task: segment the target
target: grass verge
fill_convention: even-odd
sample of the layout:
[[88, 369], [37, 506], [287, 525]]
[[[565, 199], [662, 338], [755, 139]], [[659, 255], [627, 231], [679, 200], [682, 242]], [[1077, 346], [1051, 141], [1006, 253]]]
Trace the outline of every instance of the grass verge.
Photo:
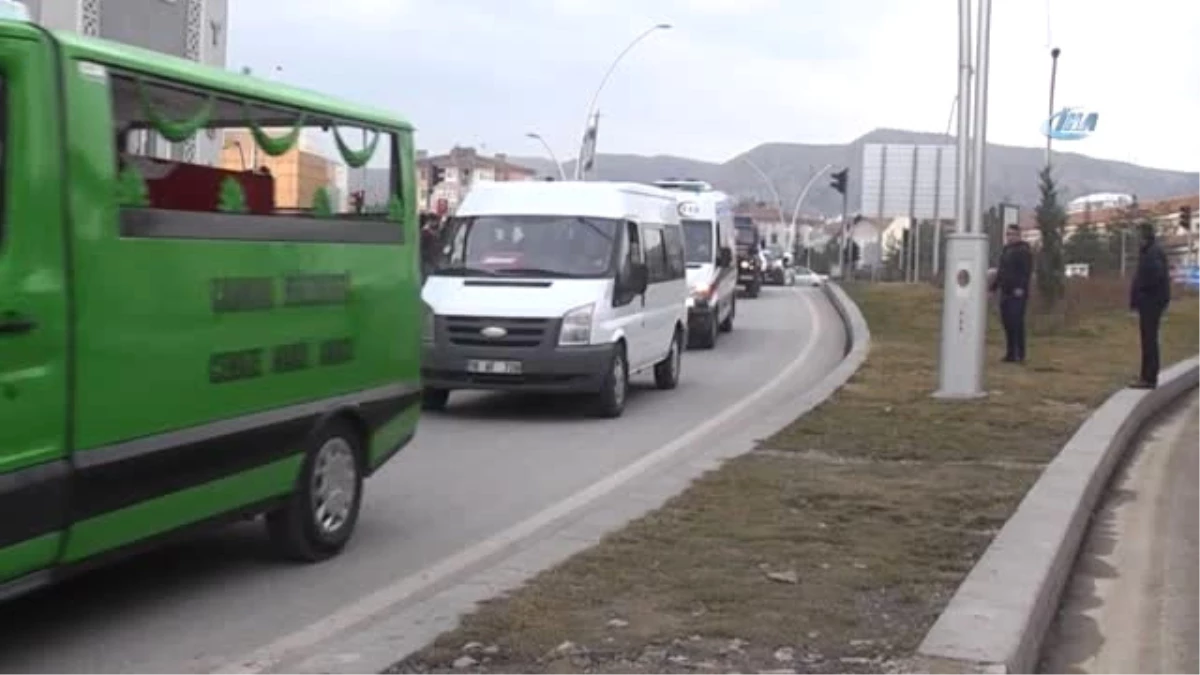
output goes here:
[[[1073, 286], [1063, 312], [1032, 317], [1028, 366], [996, 364], [1002, 344], [995, 328], [989, 337], [988, 398], [966, 402], [933, 401], [940, 306], [939, 293], [927, 287], [880, 285], [850, 289], [872, 328], [873, 346], [866, 364], [838, 394], [749, 453], [704, 476], [679, 497], [510, 594], [487, 603], [425, 649], [394, 665], [390, 672], [718, 672], [722, 671], [881, 672], [900, 669], [961, 581], [1040, 472], [1088, 413], [1135, 372], [1138, 352], [1136, 322], [1123, 311], [1121, 288], [1095, 281]], [[1162, 333], [1165, 364], [1196, 353], [1200, 333], [1195, 295], [1174, 302]]]

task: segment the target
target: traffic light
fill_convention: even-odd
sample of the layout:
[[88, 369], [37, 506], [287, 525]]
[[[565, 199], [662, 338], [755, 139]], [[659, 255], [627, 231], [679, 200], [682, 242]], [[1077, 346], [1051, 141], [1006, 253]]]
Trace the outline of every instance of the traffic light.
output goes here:
[[849, 169], [845, 168], [838, 172], [833, 173], [830, 186], [840, 194], [845, 195], [847, 190], [848, 176]]
[[1180, 208], [1179, 217], [1179, 226], [1184, 229], [1190, 231], [1192, 216], [1192, 210], [1190, 205], [1185, 205]]
[[445, 178], [445, 167], [432, 166], [431, 169], [431, 177], [430, 186], [442, 183]]

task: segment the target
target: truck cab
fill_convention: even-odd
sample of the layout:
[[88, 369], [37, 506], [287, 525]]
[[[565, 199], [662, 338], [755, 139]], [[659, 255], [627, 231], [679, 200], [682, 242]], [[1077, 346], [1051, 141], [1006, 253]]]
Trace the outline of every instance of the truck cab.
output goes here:
[[735, 216], [737, 256], [737, 277], [738, 285], [742, 287], [749, 298], [758, 298], [764, 283], [765, 267], [762, 251], [762, 238], [756, 226], [751, 218], [747, 216]]

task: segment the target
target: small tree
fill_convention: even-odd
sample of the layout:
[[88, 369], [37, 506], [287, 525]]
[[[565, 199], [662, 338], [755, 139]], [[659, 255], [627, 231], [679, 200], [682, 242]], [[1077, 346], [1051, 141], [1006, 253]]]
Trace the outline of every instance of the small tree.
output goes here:
[[241, 184], [231, 176], [227, 176], [221, 183], [218, 200], [218, 211], [228, 213], [243, 213], [247, 211], [245, 196]]
[[319, 186], [314, 193], [312, 203], [312, 211], [314, 216], [318, 218], [331, 218], [334, 214], [331, 196], [325, 186]]
[[1065, 289], [1065, 269], [1063, 247], [1063, 234], [1067, 218], [1065, 210], [1059, 200], [1057, 185], [1048, 166], [1039, 173], [1039, 189], [1041, 198], [1035, 212], [1036, 221], [1041, 237], [1041, 243], [1035, 265], [1035, 283], [1043, 304], [1048, 308], [1054, 307], [1062, 299]]

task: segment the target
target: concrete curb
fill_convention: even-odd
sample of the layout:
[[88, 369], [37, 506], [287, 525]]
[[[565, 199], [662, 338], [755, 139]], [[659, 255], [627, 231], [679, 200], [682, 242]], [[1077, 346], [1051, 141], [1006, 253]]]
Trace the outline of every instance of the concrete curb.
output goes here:
[[1081, 426], [1045, 470], [958, 589], [918, 649], [914, 672], [944, 673], [948, 672], [1027, 673], [1037, 669], [1043, 638], [1057, 612], [1061, 596], [1093, 512], [1117, 464], [1138, 433], [1152, 419], [1200, 383], [1200, 360], [1194, 357], [1171, 366], [1162, 373], [1157, 390], [1123, 389], [1113, 394]]

